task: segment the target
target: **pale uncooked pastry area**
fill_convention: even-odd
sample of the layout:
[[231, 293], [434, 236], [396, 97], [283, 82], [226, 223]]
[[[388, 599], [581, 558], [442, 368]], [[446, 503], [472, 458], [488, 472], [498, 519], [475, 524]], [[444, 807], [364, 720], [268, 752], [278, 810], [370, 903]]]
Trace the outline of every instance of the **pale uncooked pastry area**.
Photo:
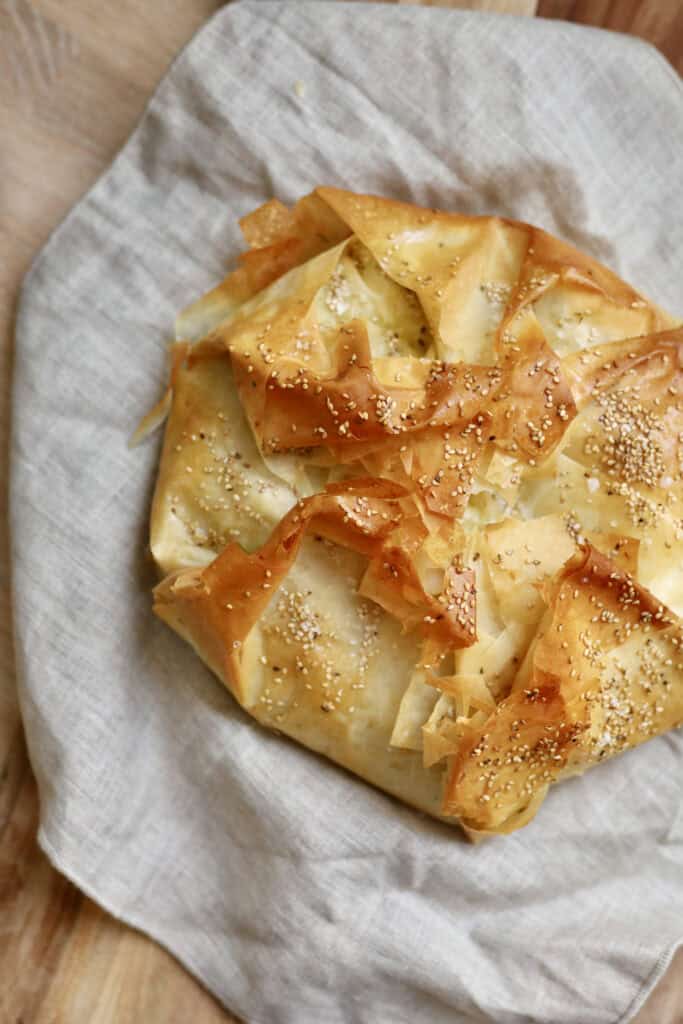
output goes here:
[[[155, 0], [141, 5], [128, 0], [116, 5], [82, 0], [0, 0], [0, 43], [3, 71], [0, 82], [3, 135], [14, 141], [3, 153], [3, 187], [0, 193], [0, 234], [4, 254], [0, 269], [0, 504], [5, 509], [8, 486], [7, 461], [14, 316], [19, 286], [34, 256], [75, 201], [91, 186], [129, 136], [151, 93], [177, 52], [221, 5], [210, 0]], [[131, 1024], [140, 1020], [156, 1024], [194, 1019], [204, 1024], [235, 1021], [170, 955], [146, 937], [114, 920], [49, 866], [35, 839], [38, 816], [37, 793], [24, 743], [15, 694], [9, 575], [9, 543], [3, 514], [0, 535], [0, 677], [8, 683], [0, 689], [0, 933], [0, 1020], [39, 1024], [57, 1020], [66, 1024]], [[530, 16], [538, 15], [595, 24], [647, 38], [659, 46], [676, 68], [683, 66], [683, 27], [677, 5], [665, 0], [597, 4], [544, 0], [490, 0], [459, 4], [436, 0], [432, 6], [452, 6]], [[673, 1024], [683, 1018], [683, 957], [679, 955], [637, 1018], [637, 1024]], [[306, 82], [292, 83], [296, 96], [305, 100]]]

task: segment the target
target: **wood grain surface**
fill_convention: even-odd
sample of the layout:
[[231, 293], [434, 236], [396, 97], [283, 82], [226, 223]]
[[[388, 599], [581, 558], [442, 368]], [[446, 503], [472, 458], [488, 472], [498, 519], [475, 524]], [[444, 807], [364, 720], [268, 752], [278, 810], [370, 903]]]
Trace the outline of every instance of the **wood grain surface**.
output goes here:
[[683, 75], [683, 3], [679, 0], [539, 0], [536, 12], [538, 16], [568, 20], [580, 24], [597, 26], [638, 36], [657, 46], [679, 72]]
[[[234, 1020], [164, 951], [142, 935], [112, 919], [52, 869], [36, 845], [37, 795], [25, 748], [16, 699], [10, 618], [9, 547], [6, 529], [7, 465], [13, 320], [18, 286], [34, 255], [77, 198], [91, 185], [127, 138], [150, 94], [175, 54], [221, 3], [209, 0], [0, 0], [0, 1024], [187, 1024], [229, 1024]], [[630, 32], [656, 43], [679, 71], [683, 71], [683, 4], [675, 0], [432, 0], [433, 5], [562, 18]], [[638, 1024], [683, 1024], [683, 959], [680, 955], [637, 1019]]]

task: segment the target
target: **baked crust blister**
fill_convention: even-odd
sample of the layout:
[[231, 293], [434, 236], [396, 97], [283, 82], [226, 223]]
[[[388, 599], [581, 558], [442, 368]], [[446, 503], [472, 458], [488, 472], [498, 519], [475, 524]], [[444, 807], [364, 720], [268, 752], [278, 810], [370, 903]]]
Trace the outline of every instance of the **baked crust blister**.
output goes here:
[[241, 221], [250, 249], [223, 283], [179, 315], [168, 390], [144, 428], [168, 415], [151, 520], [151, 549], [163, 577], [154, 594], [155, 612], [191, 644], [250, 714], [416, 807], [464, 827], [471, 836], [510, 832], [533, 818], [550, 785], [675, 726], [683, 720], [683, 592], [679, 568], [683, 551], [683, 329], [607, 269], [541, 230], [506, 219], [449, 214], [322, 187], [289, 209], [274, 199]]

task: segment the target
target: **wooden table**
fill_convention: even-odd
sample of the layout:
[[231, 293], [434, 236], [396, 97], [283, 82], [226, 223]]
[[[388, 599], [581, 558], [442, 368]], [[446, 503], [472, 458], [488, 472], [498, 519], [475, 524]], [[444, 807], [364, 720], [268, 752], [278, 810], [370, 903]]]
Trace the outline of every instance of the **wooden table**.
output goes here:
[[[168, 954], [140, 934], [114, 921], [54, 871], [36, 846], [37, 795], [26, 753], [14, 692], [7, 539], [5, 525], [10, 375], [12, 359], [12, 326], [17, 287], [34, 254], [77, 198], [94, 181], [126, 139], [153, 89], [177, 51], [221, 4], [213, 0], [0, 0], [0, 682], [0, 814], [0, 1024], [187, 1024], [225, 1024], [234, 1021]], [[465, 7], [568, 19], [639, 34], [657, 45], [683, 73], [683, 6], [674, 0], [432, 0], [435, 6]], [[637, 1024], [672, 1024], [683, 1021], [683, 960], [681, 956], [639, 1016]]]

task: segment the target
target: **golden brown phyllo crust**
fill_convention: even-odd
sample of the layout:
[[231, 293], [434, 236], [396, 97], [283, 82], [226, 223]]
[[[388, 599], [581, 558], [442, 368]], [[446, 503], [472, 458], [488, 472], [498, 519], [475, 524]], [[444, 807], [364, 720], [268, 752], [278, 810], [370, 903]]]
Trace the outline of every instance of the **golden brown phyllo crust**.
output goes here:
[[146, 430], [168, 415], [151, 523], [151, 549], [164, 578], [155, 591], [155, 611], [193, 646], [251, 715], [424, 811], [462, 825], [471, 836], [509, 832], [531, 820], [551, 784], [649, 739], [683, 721], [683, 589], [680, 569], [683, 552], [683, 329], [609, 270], [538, 228], [494, 217], [467, 217], [322, 187], [290, 208], [273, 199], [240, 222], [250, 249], [225, 281], [179, 315], [168, 390], [143, 425]]

